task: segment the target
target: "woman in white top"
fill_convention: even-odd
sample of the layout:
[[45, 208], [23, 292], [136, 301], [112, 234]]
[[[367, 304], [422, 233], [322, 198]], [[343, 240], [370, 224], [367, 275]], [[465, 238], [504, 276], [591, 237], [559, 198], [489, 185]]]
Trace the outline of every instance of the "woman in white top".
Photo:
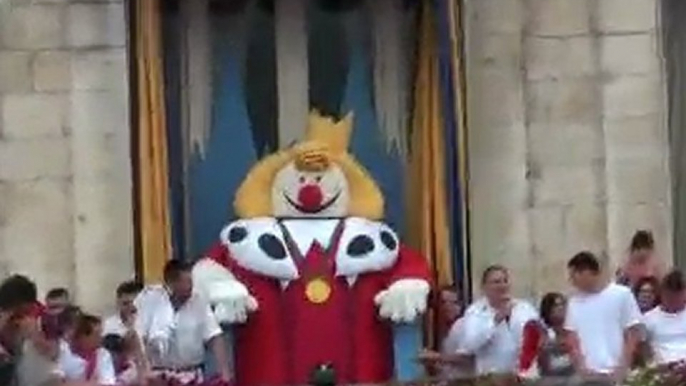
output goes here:
[[466, 311], [462, 321], [461, 331], [464, 335], [459, 339], [461, 351], [474, 354], [476, 362], [476, 373], [481, 374], [497, 374], [508, 375], [516, 373], [518, 366], [518, 359], [521, 348], [523, 328], [527, 322], [538, 318], [537, 312], [533, 306], [525, 301], [512, 298], [510, 294], [509, 272], [506, 268], [498, 265], [494, 265], [487, 268], [482, 275], [482, 289], [484, 297], [471, 305]]
[[646, 331], [652, 354], [652, 359], [659, 364], [666, 364], [674, 362], [680, 362], [686, 360], [686, 281], [680, 271], [673, 271], [663, 278], [661, 285], [661, 305], [643, 315], [643, 323]]

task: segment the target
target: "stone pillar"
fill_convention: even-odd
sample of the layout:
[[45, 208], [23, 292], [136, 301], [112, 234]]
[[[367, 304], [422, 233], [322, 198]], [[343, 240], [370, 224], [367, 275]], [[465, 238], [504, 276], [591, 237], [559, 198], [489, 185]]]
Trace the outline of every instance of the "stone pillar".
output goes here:
[[133, 279], [132, 216], [132, 185], [130, 147], [129, 91], [127, 74], [126, 23], [124, 0], [111, 3], [98, 3], [70, 4], [67, 16], [68, 45], [71, 49], [71, 76], [73, 80], [70, 106], [74, 205], [75, 241], [75, 263], [79, 298], [94, 305], [101, 299], [113, 297], [112, 289], [123, 279]]
[[467, 0], [467, 32], [470, 189], [470, 222], [472, 265], [475, 281], [486, 264], [501, 263], [512, 269], [514, 289], [521, 295], [534, 295], [566, 287], [565, 262], [576, 252], [587, 249], [610, 259], [611, 270], [623, 259], [631, 234], [637, 229], [648, 228], [654, 230], [661, 256], [671, 258], [671, 232], [666, 128], [663, 117], [666, 107], [661, 88], [662, 74], [657, 50], [655, 0]]
[[64, 48], [66, 34], [64, 20], [66, 9], [62, 4], [31, 5], [27, 2], [5, 3], [0, 10], [0, 101], [1, 105], [0, 142], [0, 204], [0, 240], [0, 257], [4, 273], [23, 273], [35, 278], [43, 290], [53, 286], [73, 287], [75, 276], [73, 267], [74, 237], [72, 215], [73, 201], [70, 141], [67, 112], [69, 97], [68, 87], [60, 88], [46, 80], [42, 65], [48, 53]]
[[113, 290], [118, 282], [133, 276], [133, 270], [128, 98], [125, 6], [123, 0], [96, 3], [61, 0], [7, 1], [0, 8], [0, 210], [0, 267], [5, 272], [21, 272], [35, 278], [42, 292], [53, 286], [66, 286], [74, 292], [79, 303], [94, 311], [101, 311], [113, 301]]
[[527, 0], [524, 40], [526, 49], [523, 62], [526, 101], [528, 180], [530, 196], [528, 211], [530, 217], [533, 264], [531, 271], [537, 278], [537, 294], [544, 290], [560, 290], [566, 286], [566, 260], [579, 250], [586, 249], [599, 253], [607, 250], [607, 230], [605, 214], [605, 172], [600, 92], [597, 85], [601, 80], [596, 39], [591, 30], [593, 15], [592, 0]]
[[533, 288], [527, 272], [533, 264], [526, 206], [528, 201], [525, 108], [523, 79], [521, 75], [521, 63], [523, 59], [522, 37], [524, 12], [521, 0], [471, 0], [466, 2], [467, 31], [467, 100], [469, 164], [469, 192], [471, 265], [474, 288], [479, 288], [480, 275], [485, 267], [494, 263], [506, 264], [512, 271], [514, 277], [521, 278], [514, 281], [514, 286], [518, 293], [530, 293]]
[[625, 256], [630, 238], [636, 229], [652, 229], [656, 238], [658, 252], [669, 264], [673, 264], [672, 249], [672, 212], [670, 198], [669, 152], [666, 99], [659, 33], [658, 0], [601, 0], [598, 4], [596, 26], [600, 41], [602, 70], [604, 77], [602, 85], [603, 105], [603, 130], [605, 135], [608, 201], [607, 205], [609, 254], [615, 262]]

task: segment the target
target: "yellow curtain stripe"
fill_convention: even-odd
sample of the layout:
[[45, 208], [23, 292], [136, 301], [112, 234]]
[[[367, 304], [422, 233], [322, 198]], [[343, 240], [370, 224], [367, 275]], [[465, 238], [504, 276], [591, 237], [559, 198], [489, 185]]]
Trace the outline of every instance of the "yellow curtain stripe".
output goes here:
[[[441, 112], [439, 64], [438, 59], [438, 45], [434, 12], [429, 2], [424, 2], [422, 8], [417, 55], [418, 61], [414, 89], [414, 109], [412, 119], [411, 151], [408, 166], [409, 177], [407, 190], [408, 194], [408, 230], [409, 242], [426, 256], [435, 275], [434, 280], [440, 286], [454, 283], [450, 244], [446, 195], [444, 138], [443, 133], [443, 120]], [[430, 313], [427, 325], [427, 345], [433, 346], [433, 329], [436, 316]]]
[[138, 155], [139, 179], [138, 202], [140, 214], [139, 224], [143, 278], [147, 284], [161, 281], [164, 264], [171, 255], [171, 241], [168, 181], [168, 164], [162, 64], [161, 39], [161, 20], [159, 0], [137, 0], [136, 5], [136, 34], [138, 83], [137, 88], [139, 105], [138, 120]]

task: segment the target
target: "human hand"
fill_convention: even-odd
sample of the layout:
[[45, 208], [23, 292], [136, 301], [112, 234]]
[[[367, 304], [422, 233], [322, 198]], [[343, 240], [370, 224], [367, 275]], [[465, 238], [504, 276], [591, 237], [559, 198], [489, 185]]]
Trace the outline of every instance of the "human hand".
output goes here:
[[441, 358], [441, 354], [435, 351], [427, 349], [423, 349], [419, 354], [418, 357], [419, 361], [424, 362], [438, 362]]
[[122, 322], [125, 327], [129, 330], [131, 330], [134, 328], [136, 319], [136, 311], [134, 311], [129, 314], [127, 314], [122, 318]]
[[226, 384], [230, 384], [233, 378], [231, 373], [228, 369], [224, 369], [220, 371], [220, 380]]

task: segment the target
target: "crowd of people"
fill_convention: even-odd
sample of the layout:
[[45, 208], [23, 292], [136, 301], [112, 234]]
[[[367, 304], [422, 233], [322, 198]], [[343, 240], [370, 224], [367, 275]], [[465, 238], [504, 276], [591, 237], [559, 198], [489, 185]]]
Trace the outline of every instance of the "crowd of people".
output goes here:
[[[590, 252], [579, 252], [567, 262], [569, 279], [575, 290], [571, 294], [549, 293], [542, 297], [538, 310], [528, 300], [512, 298], [510, 291], [510, 274], [506, 267], [498, 265], [489, 266], [481, 275], [482, 296], [464, 308], [454, 287], [445, 287], [435, 291], [435, 310], [441, 317], [437, 330], [440, 337], [440, 350], [423, 350], [418, 356], [430, 372], [448, 378], [494, 374], [517, 377], [582, 375], [612, 382], [625, 377], [630, 369], [652, 363], [662, 364], [686, 361], [686, 277], [678, 270], [666, 271], [655, 256], [652, 235], [646, 231], [640, 231], [634, 236], [626, 263], [613, 278], [603, 272], [603, 263]], [[165, 267], [163, 285], [145, 287], [135, 282], [123, 282], [116, 290], [117, 313], [103, 319], [85, 312], [72, 302], [68, 290], [59, 288], [50, 290], [43, 301], [39, 301], [35, 284], [27, 277], [16, 275], [5, 279], [0, 286], [0, 385], [24, 386], [51, 385], [89, 386], [228, 385], [232, 378], [224, 336], [209, 304], [193, 290], [191, 264], [172, 259]], [[207, 348], [215, 358], [217, 376], [208, 377], [205, 367]]]
[[[144, 386], [228, 385], [231, 377], [223, 334], [208, 303], [193, 290], [191, 265], [179, 260], [172, 260], [164, 267], [164, 285], [145, 287], [135, 282], [123, 282], [116, 290], [117, 312], [104, 319], [87, 313], [72, 303], [68, 290], [60, 288], [50, 290], [42, 303], [37, 298], [36, 285], [25, 276], [15, 275], [4, 280], [0, 286], [0, 385], [7, 386]], [[205, 377], [206, 347], [209, 347], [217, 365], [217, 376]]]
[[625, 378], [632, 369], [651, 364], [665, 365], [686, 361], [686, 279], [680, 270], [666, 271], [655, 255], [653, 238], [649, 231], [638, 231], [633, 237], [626, 262], [613, 276], [603, 272], [603, 263], [591, 252], [579, 252], [567, 262], [568, 275], [574, 290], [568, 295], [552, 292], [543, 296], [537, 311], [528, 301], [510, 297], [510, 274], [505, 266], [493, 265], [484, 270], [481, 283], [483, 298], [475, 300], [463, 313], [453, 288], [444, 288], [439, 294], [439, 309], [443, 322], [441, 351], [425, 350], [420, 356], [430, 370], [439, 372], [446, 377], [471, 377], [476, 375], [495, 374], [518, 377], [568, 377], [577, 375], [609, 384]]

